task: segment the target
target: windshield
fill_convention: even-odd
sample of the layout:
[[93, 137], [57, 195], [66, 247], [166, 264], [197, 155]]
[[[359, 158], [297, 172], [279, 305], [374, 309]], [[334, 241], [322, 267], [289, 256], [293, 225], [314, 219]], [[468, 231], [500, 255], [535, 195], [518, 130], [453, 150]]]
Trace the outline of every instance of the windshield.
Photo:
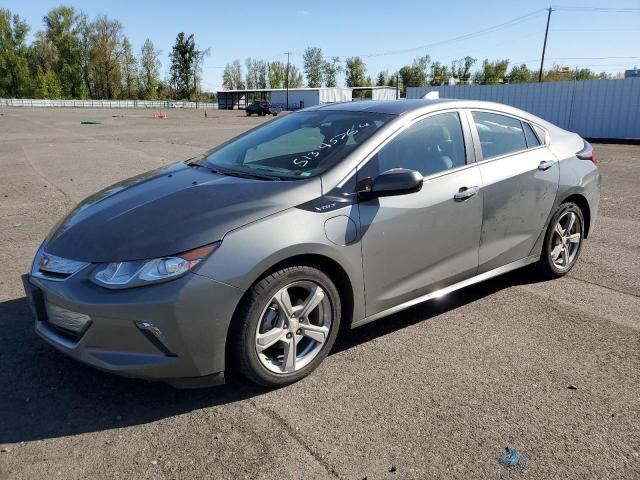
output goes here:
[[321, 174], [343, 159], [382, 126], [394, 117], [393, 115], [373, 113], [321, 110], [290, 114], [281, 119], [269, 123], [208, 154], [204, 159], [204, 165], [214, 169], [241, 172], [249, 174], [266, 174], [288, 179], [305, 178]]

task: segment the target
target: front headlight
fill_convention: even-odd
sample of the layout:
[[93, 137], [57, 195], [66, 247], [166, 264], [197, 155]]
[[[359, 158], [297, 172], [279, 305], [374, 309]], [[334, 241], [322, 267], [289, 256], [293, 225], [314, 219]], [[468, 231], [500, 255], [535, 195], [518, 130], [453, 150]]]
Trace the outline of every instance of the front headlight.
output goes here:
[[175, 279], [190, 271], [204, 259], [218, 248], [220, 241], [193, 250], [170, 256], [145, 260], [107, 263], [98, 265], [91, 275], [91, 280], [98, 285], [114, 289], [135, 287]]

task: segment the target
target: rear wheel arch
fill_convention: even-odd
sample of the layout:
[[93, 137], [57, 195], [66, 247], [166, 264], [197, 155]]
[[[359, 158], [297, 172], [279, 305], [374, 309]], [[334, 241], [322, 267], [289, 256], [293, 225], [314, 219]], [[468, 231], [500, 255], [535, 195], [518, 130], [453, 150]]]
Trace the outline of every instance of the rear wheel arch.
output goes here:
[[587, 239], [590, 232], [591, 214], [589, 204], [586, 198], [582, 195], [578, 193], [574, 193], [563, 199], [560, 203], [560, 205], [571, 202], [576, 204], [582, 212], [584, 220], [584, 225], [585, 229], [584, 236]]

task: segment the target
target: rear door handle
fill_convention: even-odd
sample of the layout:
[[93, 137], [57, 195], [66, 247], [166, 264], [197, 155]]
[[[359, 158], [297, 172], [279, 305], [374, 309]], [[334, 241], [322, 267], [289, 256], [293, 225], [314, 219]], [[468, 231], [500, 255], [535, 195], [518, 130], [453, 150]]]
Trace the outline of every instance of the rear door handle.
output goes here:
[[454, 196], [454, 201], [463, 201], [468, 199], [478, 194], [480, 189], [478, 186], [473, 186], [471, 187], [461, 187], [458, 192]]
[[545, 171], [552, 167], [555, 163], [556, 162], [552, 160], [548, 160], [546, 161], [541, 161], [538, 166], [538, 170]]

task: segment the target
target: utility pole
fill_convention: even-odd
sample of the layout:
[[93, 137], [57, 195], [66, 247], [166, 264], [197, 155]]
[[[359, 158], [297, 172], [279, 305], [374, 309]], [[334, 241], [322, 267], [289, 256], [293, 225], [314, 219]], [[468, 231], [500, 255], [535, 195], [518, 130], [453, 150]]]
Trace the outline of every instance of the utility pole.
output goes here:
[[284, 52], [287, 56], [287, 62], [285, 78], [286, 98], [286, 105], [285, 110], [289, 111], [288, 110], [289, 104], [289, 61], [290, 53], [292, 52]]
[[548, 9], [548, 13], [544, 40], [542, 53], [541, 62], [539, 73], [539, 77], [538, 81], [542, 83], [543, 70], [545, 54], [546, 50], [547, 40], [549, 28], [551, 14], [553, 10], [550, 6]]
[[399, 96], [399, 72], [397, 72], [396, 75], [396, 99], [397, 101], [400, 97]]

